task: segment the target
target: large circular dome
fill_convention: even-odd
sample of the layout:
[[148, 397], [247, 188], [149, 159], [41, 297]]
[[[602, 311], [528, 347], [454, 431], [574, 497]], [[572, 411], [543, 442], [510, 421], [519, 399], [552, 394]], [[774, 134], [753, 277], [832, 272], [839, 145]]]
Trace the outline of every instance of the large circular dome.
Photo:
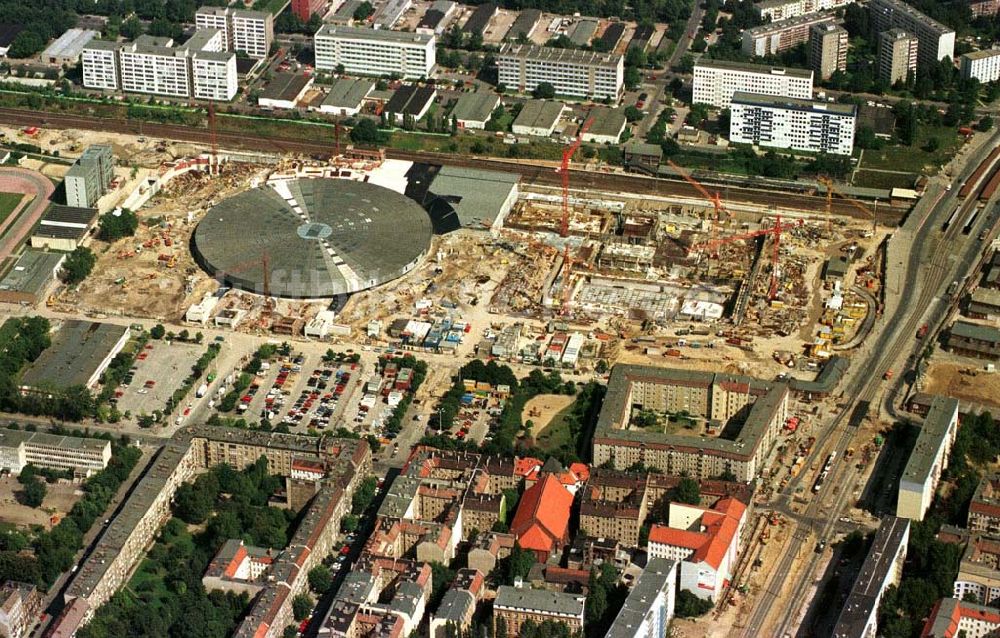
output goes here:
[[[429, 247], [432, 232], [431, 221], [422, 207], [404, 195], [368, 183], [334, 179], [302, 179], [280, 182], [241, 193], [225, 200], [210, 209], [195, 231], [193, 238], [194, 255], [203, 268], [229, 285], [253, 292], [291, 298], [324, 298], [355, 292], [385, 283], [413, 269]], [[265, 278], [265, 262], [269, 276]]]

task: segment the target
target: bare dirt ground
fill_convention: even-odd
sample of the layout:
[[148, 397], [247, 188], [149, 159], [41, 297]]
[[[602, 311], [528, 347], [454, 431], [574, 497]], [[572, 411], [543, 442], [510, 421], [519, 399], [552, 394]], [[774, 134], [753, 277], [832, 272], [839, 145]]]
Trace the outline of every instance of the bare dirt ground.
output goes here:
[[33, 508], [22, 505], [17, 501], [16, 495], [21, 491], [22, 487], [15, 477], [5, 476], [0, 479], [0, 520], [19, 526], [39, 525], [48, 529], [71, 509], [74, 504], [82, 497], [82, 492], [78, 491], [76, 485], [69, 483], [46, 484], [47, 494], [40, 508]]
[[923, 392], [945, 395], [968, 401], [1000, 406], [1000, 374], [984, 372], [980, 363], [972, 362], [968, 364], [933, 360], [926, 374]]
[[555, 415], [574, 402], [574, 396], [563, 395], [546, 394], [536, 396], [527, 402], [522, 413], [522, 423], [530, 419], [535, 425], [533, 431], [536, 437], [542, 433], [552, 421]]

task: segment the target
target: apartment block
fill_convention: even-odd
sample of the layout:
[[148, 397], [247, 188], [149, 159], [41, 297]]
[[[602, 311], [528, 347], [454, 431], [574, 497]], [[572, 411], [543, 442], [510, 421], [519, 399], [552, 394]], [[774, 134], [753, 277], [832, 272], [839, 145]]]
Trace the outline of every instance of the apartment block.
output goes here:
[[195, 24], [198, 29], [217, 29], [222, 31], [225, 44], [224, 50], [231, 52], [242, 51], [248, 56], [255, 59], [262, 59], [268, 57], [270, 46], [274, 39], [272, 14], [265, 11], [256, 11], [218, 7], [203, 6], [195, 13]]
[[878, 33], [897, 28], [915, 35], [919, 41], [918, 58], [921, 65], [935, 64], [938, 60], [946, 58], [954, 59], [955, 31], [932, 19], [901, 0], [872, 0], [868, 3], [872, 31]]
[[994, 607], [972, 603], [956, 597], [942, 599], [936, 603], [921, 632], [921, 638], [989, 638], [1000, 634], [1000, 612]]
[[739, 92], [734, 95], [731, 104], [730, 141], [758, 146], [843, 155], [850, 155], [853, 149], [857, 109], [857, 105], [769, 97]]
[[1000, 49], [990, 49], [964, 54], [960, 57], [960, 67], [963, 78], [969, 79], [975, 78], [982, 83], [994, 82], [1000, 79]]
[[763, 0], [754, 4], [762, 19], [774, 21], [778, 21], [828, 10], [840, 8], [852, 3], [856, 0]]
[[922, 520], [932, 501], [943, 471], [947, 468], [949, 455], [956, 436], [958, 421], [958, 400], [950, 397], [935, 397], [925, 418], [916, 442], [900, 479], [896, 515], [918, 521]]
[[837, 19], [836, 14], [823, 12], [809, 14], [768, 23], [747, 29], [743, 32], [742, 41], [742, 52], [751, 56], [760, 56], [775, 55], [795, 47], [808, 41], [810, 37], [810, 31], [814, 26], [834, 24]]
[[43, 598], [34, 585], [28, 583], [13, 581], [5, 581], [0, 588], [0, 636], [7, 638], [24, 638], [35, 625], [42, 608]]
[[494, 635], [498, 625], [502, 623], [506, 628], [506, 636], [517, 636], [526, 622], [533, 621], [536, 625], [547, 621], [551, 621], [566, 626], [572, 635], [583, 630], [585, 599], [583, 595], [563, 593], [522, 587], [502, 586], [498, 588], [493, 607]]
[[917, 37], [901, 29], [891, 29], [879, 34], [878, 59], [879, 78], [887, 82], [891, 85], [897, 82], [905, 82], [911, 73], [915, 73], [917, 67], [919, 42]]
[[1000, 13], [1000, 0], [969, 0], [968, 5], [972, 14], [975, 18], [987, 16], [994, 16]]
[[347, 73], [361, 75], [394, 75], [414, 79], [429, 77], [436, 64], [436, 38], [432, 35], [332, 25], [326, 24], [313, 36], [317, 70], [334, 71], [338, 65], [343, 65]]
[[645, 477], [601, 470], [593, 473], [582, 494], [579, 519], [580, 531], [594, 538], [616, 538], [623, 546], [638, 547], [640, 529], [646, 519], [648, 511], [647, 483]]
[[622, 95], [624, 87], [624, 56], [615, 54], [507, 43], [497, 56], [500, 83], [523, 92], [531, 92], [540, 84], [547, 83], [553, 86], [557, 94], [585, 98], [618, 100]]
[[199, 29], [184, 46], [174, 47], [171, 39], [143, 35], [127, 45], [94, 41], [87, 45], [82, 54], [84, 87], [88, 88], [150, 94], [179, 98], [193, 98], [228, 102], [235, 96], [237, 88], [235, 54], [225, 52], [225, 35], [219, 29]]
[[971, 595], [976, 597], [977, 601], [987, 605], [996, 605], [1000, 599], [1000, 537], [987, 535], [973, 534], [969, 538], [961, 559], [958, 572], [953, 585], [953, 595], [957, 598], [961, 599]]
[[[740, 482], [749, 483], [763, 468], [763, 460], [775, 443], [788, 415], [789, 387], [785, 384], [738, 375], [633, 365], [617, 365], [612, 371], [605, 400], [599, 416], [593, 443], [594, 465], [609, 463], [616, 469], [622, 470], [640, 462], [672, 475], [687, 473], [694, 478], [707, 479], [730, 473]], [[663, 414], [685, 412], [696, 421], [696, 426], [721, 432], [728, 422], [740, 426], [732, 438], [704, 435], [668, 434], [632, 425], [632, 413], [637, 410], [651, 411]]]
[[881, 597], [889, 585], [899, 583], [906, 555], [910, 529], [909, 519], [884, 516], [864, 562], [834, 628], [833, 638], [876, 638], [878, 627], [878, 611]]
[[762, 65], [726, 61], [701, 59], [694, 67], [693, 92], [693, 102], [706, 104], [719, 108], [728, 108], [734, 93], [741, 92], [800, 99], [812, 99], [813, 72], [809, 70], [773, 67]]
[[810, 67], [819, 79], [827, 81], [836, 71], [846, 71], [849, 40], [849, 35], [846, 29], [841, 26], [829, 23], [814, 24], [810, 29], [809, 42], [809, 57]]
[[979, 483], [970, 503], [967, 522], [967, 526], [970, 531], [976, 533], [984, 533], [1000, 537], [1000, 474], [995, 473], [985, 476]]
[[295, 16], [304, 22], [308, 22], [313, 14], [322, 14], [327, 0], [292, 0], [291, 5], [291, 9]]
[[654, 558], [649, 560], [629, 594], [604, 638], [661, 638], [666, 635], [666, 628], [674, 615], [675, 592], [677, 579], [677, 562]]
[[64, 185], [66, 193], [66, 205], [81, 208], [91, 208], [95, 207], [100, 197], [107, 193], [113, 177], [114, 159], [112, 153], [112, 147], [107, 145], [90, 145], [71, 167], [64, 178]]

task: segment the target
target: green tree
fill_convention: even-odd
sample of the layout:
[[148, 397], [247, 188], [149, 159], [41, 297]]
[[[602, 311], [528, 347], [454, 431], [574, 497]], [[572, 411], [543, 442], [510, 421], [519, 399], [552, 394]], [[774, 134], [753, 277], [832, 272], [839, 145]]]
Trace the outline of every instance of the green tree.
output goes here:
[[315, 603], [311, 597], [307, 594], [303, 593], [295, 597], [292, 602], [293, 617], [298, 623], [308, 618], [313, 609]]
[[143, 26], [137, 16], [132, 15], [121, 24], [120, 30], [120, 34], [127, 39], [134, 40], [143, 34], [144, 30]]
[[358, 529], [359, 521], [358, 517], [350, 514], [343, 517], [341, 524], [342, 530], [348, 533], [353, 533]]
[[977, 127], [979, 131], [986, 132], [992, 129], [994, 122], [992, 117], [988, 115], [984, 115], [978, 122]]
[[540, 82], [535, 88], [532, 93], [533, 97], [537, 99], [551, 99], [555, 97], [556, 93], [555, 88], [551, 83], [545, 82]]
[[72, 285], [82, 282], [90, 273], [96, 263], [97, 258], [91, 250], [87, 247], [79, 246], [71, 253], [67, 257], [63, 263], [62, 272], [62, 278], [65, 283]]
[[34, 56], [45, 48], [45, 39], [35, 31], [31, 29], [25, 29], [16, 36], [10, 46], [7, 54], [9, 58], [14, 59], [28, 58]]
[[363, 21], [365, 20], [374, 13], [374, 6], [367, 0], [366, 0], [358, 6], [353, 15], [353, 19], [356, 21]]
[[362, 119], [350, 130], [350, 136], [353, 143], [360, 145], [372, 146], [377, 145], [383, 142], [383, 136], [374, 121], [367, 119]]
[[631, 105], [625, 108], [624, 113], [627, 121], [631, 123], [642, 119], [643, 115], [642, 111], [635, 106]]
[[329, 568], [321, 564], [311, 569], [308, 573], [308, 581], [311, 590], [321, 595], [327, 593], [332, 585], [332, 575]]
[[43, 482], [33, 477], [24, 485], [23, 494], [23, 503], [29, 507], [35, 508], [40, 507], [47, 493], [47, 487]]
[[694, 594], [687, 590], [681, 590], [676, 597], [676, 601], [675, 612], [678, 617], [687, 618], [697, 617], [703, 615], [713, 608], [712, 601], [699, 598]]
[[113, 242], [121, 238], [134, 235], [138, 227], [138, 218], [133, 212], [127, 209], [123, 209], [117, 213], [112, 212], [101, 216], [99, 224], [98, 238], [104, 241]]
[[150, 335], [153, 339], [158, 340], [162, 339], [165, 335], [166, 331], [162, 324], [156, 324], [150, 331]]
[[689, 477], [682, 477], [677, 485], [670, 490], [669, 500], [676, 502], [687, 504], [696, 505], [700, 503], [700, 489], [698, 481]]
[[285, 627], [282, 633], [283, 638], [298, 638], [298, 628], [294, 623]]
[[358, 515], [364, 512], [368, 507], [374, 498], [377, 485], [377, 480], [374, 476], [369, 476], [362, 481], [355, 492], [352, 498], [352, 513]]

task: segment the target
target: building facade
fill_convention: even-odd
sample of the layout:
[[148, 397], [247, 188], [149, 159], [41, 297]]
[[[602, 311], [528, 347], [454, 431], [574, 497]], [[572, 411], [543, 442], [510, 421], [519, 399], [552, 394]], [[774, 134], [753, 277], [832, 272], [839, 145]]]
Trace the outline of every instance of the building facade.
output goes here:
[[878, 52], [878, 62], [879, 78], [891, 85], [901, 82], [905, 82], [911, 74], [916, 72], [918, 57], [918, 48], [919, 42], [917, 37], [901, 29], [891, 29], [879, 34]]
[[976, 534], [972, 534], [969, 539], [962, 557], [953, 587], [953, 595], [957, 598], [962, 599], [970, 595], [975, 596], [977, 601], [986, 605], [996, 605], [1000, 598], [1000, 537]]
[[763, 0], [754, 4], [762, 19], [777, 21], [827, 10], [831, 10], [843, 7], [854, 2], [854, 0]]
[[811, 29], [816, 26], [833, 24], [837, 18], [833, 13], [812, 13], [768, 23], [747, 29], [743, 32], [742, 41], [742, 50], [746, 55], [763, 57], [769, 55], [775, 55], [809, 41]]
[[649, 561], [633, 587], [604, 638], [662, 638], [667, 635], [667, 627], [674, 615], [675, 592], [677, 579], [677, 562], [654, 558]]
[[500, 83], [523, 92], [532, 92], [539, 84], [548, 83], [554, 87], [556, 94], [577, 97], [618, 100], [622, 95], [624, 88], [624, 59], [621, 55], [507, 43], [497, 56]]
[[565, 625], [571, 633], [582, 632], [584, 619], [585, 597], [578, 594], [571, 594], [535, 589], [507, 586], [500, 586], [494, 601], [493, 614], [494, 635], [499, 623], [506, 627], [507, 636], [517, 636], [525, 622], [532, 621], [536, 624], [550, 621]]
[[223, 32], [224, 50], [231, 52], [241, 51], [251, 58], [262, 59], [267, 57], [274, 38], [273, 27], [273, 16], [268, 12], [205, 6], [198, 9], [195, 15], [195, 24], [198, 29], [217, 29]]
[[960, 66], [963, 79], [976, 79], [983, 83], [995, 82], [1000, 78], [1000, 49], [989, 49], [965, 54], [960, 57]]
[[954, 59], [955, 31], [925, 15], [901, 0], [872, 0], [868, 3], [872, 31], [879, 33], [898, 28], [915, 35], [919, 40], [918, 58], [921, 65], [931, 65], [944, 58]]
[[313, 36], [317, 70], [333, 71], [341, 64], [348, 74], [368, 75], [394, 75], [414, 79], [429, 77], [436, 64], [436, 38], [432, 35], [330, 25], [325, 25]]
[[41, 611], [43, 598], [34, 585], [28, 583], [12, 581], [6, 581], [0, 588], [0, 636], [7, 638], [22, 638], [27, 635], [35, 624]]
[[55, 435], [39, 432], [4, 430], [0, 432], [0, 463], [13, 474], [19, 474], [26, 465], [57, 470], [69, 470], [82, 477], [87, 477], [106, 468], [111, 456], [111, 444], [106, 440]]
[[768, 66], [725, 61], [701, 59], [694, 67], [693, 92], [693, 102], [706, 104], [719, 108], [728, 108], [734, 93], [741, 92], [809, 100], [812, 96], [813, 74], [811, 70], [776, 68]]
[[103, 90], [118, 90], [121, 84], [119, 60], [119, 52], [122, 46], [115, 42], [99, 40], [91, 40], [81, 53], [82, 76], [83, 84], [87, 88]]
[[853, 148], [857, 110], [855, 105], [815, 101], [774, 98], [744, 93], [736, 93], [731, 101], [730, 141], [734, 143], [746, 143], [758, 146], [844, 155], [851, 155]]
[[810, 28], [809, 45], [809, 56], [810, 66], [818, 78], [822, 80], [827, 80], [837, 71], [846, 71], [849, 35], [846, 29], [839, 25], [828, 23], [815, 24]]
[[988, 534], [1000, 537], [1000, 474], [993, 473], [986, 476], [981, 480], [974, 494], [969, 506], [967, 526], [971, 532]]
[[114, 161], [111, 145], [90, 145], [70, 168], [64, 179], [67, 205], [82, 208], [91, 208], [95, 207], [100, 197], [107, 193], [114, 175], [113, 170]]
[[994, 16], [1000, 13], [1000, 0], [969, 0], [968, 5], [974, 18], [986, 16]]
[[948, 465], [948, 458], [956, 437], [958, 422], [958, 400], [950, 397], [934, 397], [929, 411], [925, 418], [916, 442], [900, 480], [896, 516], [918, 521], [922, 520], [931, 503], [942, 474]]
[[989, 638], [1000, 634], [1000, 611], [993, 607], [965, 601], [956, 596], [955, 598], [945, 598], [937, 602], [925, 623], [920, 638]]
[[308, 22], [313, 14], [319, 13], [321, 14], [325, 6], [325, 0], [292, 0], [291, 5], [291, 9], [295, 16], [299, 18], [302, 22]]

